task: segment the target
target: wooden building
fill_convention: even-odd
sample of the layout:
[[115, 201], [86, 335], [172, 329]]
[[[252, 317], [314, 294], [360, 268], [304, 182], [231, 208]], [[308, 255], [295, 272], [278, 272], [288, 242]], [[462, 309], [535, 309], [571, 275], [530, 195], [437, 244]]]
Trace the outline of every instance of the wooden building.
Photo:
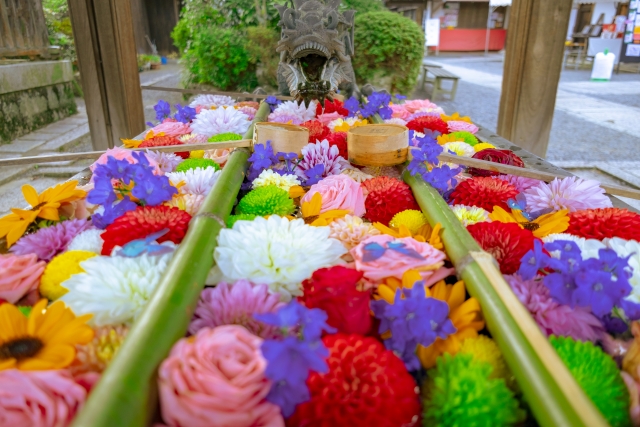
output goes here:
[[177, 53], [177, 49], [174, 45], [171, 36], [171, 32], [177, 23], [179, 18], [179, 14], [182, 7], [182, 0], [131, 0], [131, 9], [134, 28], [136, 47], [138, 53], [152, 53], [150, 43], [155, 43], [158, 53], [165, 56], [173, 52]]
[[0, 58], [7, 57], [47, 57], [49, 53], [49, 40], [41, 0], [1, 0], [0, 5]]

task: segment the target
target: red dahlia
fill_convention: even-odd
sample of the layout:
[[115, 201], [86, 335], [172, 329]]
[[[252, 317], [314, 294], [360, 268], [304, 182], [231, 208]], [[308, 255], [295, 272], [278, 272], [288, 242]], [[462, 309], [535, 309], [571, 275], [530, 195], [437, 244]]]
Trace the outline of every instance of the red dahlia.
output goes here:
[[490, 212], [493, 210], [494, 206], [499, 206], [506, 210], [509, 209], [507, 203], [508, 199], [517, 197], [518, 191], [515, 186], [505, 181], [489, 177], [473, 177], [473, 178], [460, 182], [451, 194], [450, 199], [453, 204], [460, 204], [480, 207]]
[[368, 193], [365, 200], [365, 204], [366, 212], [364, 217], [372, 222], [380, 222], [387, 226], [393, 216], [398, 213], [408, 209], [420, 210], [414, 197], [410, 187], [405, 183], [395, 178], [391, 178], [386, 176], [381, 176], [366, 180], [362, 184]]
[[339, 155], [343, 157], [344, 159], [348, 159], [347, 138], [347, 132], [338, 132], [334, 133], [330, 133], [326, 138], [330, 146], [334, 145], [338, 147], [339, 151]]
[[307, 382], [311, 396], [310, 400], [298, 406], [295, 413], [287, 422], [288, 427], [322, 427], [355, 426], [395, 427], [409, 425], [417, 422], [420, 412], [420, 404], [416, 383], [406, 369], [403, 362], [376, 339], [357, 335], [336, 334], [324, 337], [323, 341], [330, 353], [327, 362], [330, 371], [325, 374], [311, 373]]
[[321, 103], [318, 103], [316, 107], [316, 116], [323, 114], [327, 114], [336, 112], [343, 116], [347, 116], [350, 112], [345, 108], [343, 107], [344, 103], [340, 101], [336, 99], [334, 101], [324, 100], [324, 112]]
[[610, 208], [588, 209], [569, 213], [570, 222], [568, 230], [565, 232], [571, 234], [589, 239], [600, 239], [617, 237], [629, 240], [635, 240], [640, 241], [640, 215], [636, 213], [624, 209], [612, 207]]
[[309, 131], [309, 143], [316, 143], [317, 140], [321, 141], [326, 138], [326, 136], [330, 133], [330, 129], [317, 120], [310, 120], [301, 124], [301, 126], [307, 128]]
[[143, 207], [139, 206], [135, 210], [127, 212], [109, 225], [101, 235], [104, 242], [102, 250], [102, 255], [110, 255], [115, 246], [122, 246], [131, 241], [143, 238], [155, 232], [165, 229], [169, 229], [168, 233], [158, 239], [158, 242], [171, 241], [177, 244], [181, 242], [187, 231], [188, 226], [191, 219], [191, 215], [184, 211], [174, 207], [162, 206], [147, 206]]
[[483, 222], [470, 225], [466, 228], [484, 250], [492, 255], [498, 262], [500, 266], [500, 271], [504, 274], [512, 274], [516, 273], [520, 266], [521, 260], [525, 253], [534, 248], [535, 239], [531, 231], [525, 229], [521, 229], [516, 223], [505, 223], [497, 222]]
[[[167, 146], [184, 145], [184, 143], [178, 139], [174, 137], [166, 136], [158, 136], [151, 138], [144, 141], [139, 145], [139, 148], [150, 148], [163, 146]], [[175, 152], [175, 154], [186, 160], [189, 156], [189, 152]]]
[[[474, 154], [472, 158], [518, 167], [524, 168], [524, 164], [523, 160], [513, 152], [510, 150], [504, 150], [488, 148], [480, 151]], [[473, 176], [497, 176], [501, 174], [500, 172], [483, 169], [473, 168], [468, 168], [467, 172]]]
[[437, 131], [444, 135], [449, 133], [448, 126], [441, 118], [433, 116], [422, 116], [410, 121], [405, 125], [410, 129], [418, 132], [425, 133], [425, 129], [433, 131]]

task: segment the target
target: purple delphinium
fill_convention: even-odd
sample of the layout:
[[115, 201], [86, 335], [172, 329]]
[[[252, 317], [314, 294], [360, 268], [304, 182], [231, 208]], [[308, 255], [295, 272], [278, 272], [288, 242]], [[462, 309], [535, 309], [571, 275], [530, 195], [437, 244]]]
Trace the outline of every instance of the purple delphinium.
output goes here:
[[352, 96], [351, 98], [344, 102], [344, 106], [348, 111], [348, 117], [355, 117], [360, 109], [360, 105], [358, 101], [355, 97]]
[[86, 230], [93, 228], [92, 224], [85, 219], [74, 219], [63, 221], [49, 227], [43, 228], [32, 234], [27, 234], [17, 241], [10, 249], [11, 252], [20, 255], [24, 255], [33, 253], [37, 255], [40, 260], [49, 261], [58, 254], [64, 251], [75, 236]]
[[175, 107], [177, 111], [174, 116], [174, 119], [180, 122], [187, 124], [191, 122], [195, 118], [196, 114], [196, 109], [189, 106], [184, 106], [183, 108], [181, 104], [176, 104]]
[[154, 109], [156, 113], [156, 121], [157, 119], [160, 123], [161, 122], [166, 118], [170, 117], [171, 113], [171, 107], [169, 103], [163, 100], [160, 100], [154, 107]]
[[268, 96], [265, 100], [265, 101], [269, 106], [272, 113], [275, 109], [276, 109], [278, 105], [284, 102], [278, 99], [274, 96]]
[[440, 162], [438, 156], [442, 153], [443, 149], [436, 140], [429, 136], [420, 137], [414, 136], [412, 139], [412, 144], [411, 151], [412, 159], [407, 168], [408, 171], [414, 176], [421, 176], [424, 181], [431, 185], [442, 194], [446, 192], [451, 187], [455, 187], [456, 183], [455, 176], [459, 174], [461, 170], [460, 168], [452, 168], [446, 164], [439, 166]]

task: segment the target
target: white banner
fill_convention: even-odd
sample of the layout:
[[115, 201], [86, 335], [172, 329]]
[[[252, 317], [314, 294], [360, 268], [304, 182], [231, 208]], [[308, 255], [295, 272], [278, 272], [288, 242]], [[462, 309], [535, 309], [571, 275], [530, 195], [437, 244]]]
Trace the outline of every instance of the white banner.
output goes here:
[[510, 6], [511, 6], [512, 2], [512, 0], [490, 0], [489, 2], [491, 7]]
[[440, 25], [440, 19], [426, 19], [425, 32], [426, 46], [431, 46], [435, 47], [439, 45]]

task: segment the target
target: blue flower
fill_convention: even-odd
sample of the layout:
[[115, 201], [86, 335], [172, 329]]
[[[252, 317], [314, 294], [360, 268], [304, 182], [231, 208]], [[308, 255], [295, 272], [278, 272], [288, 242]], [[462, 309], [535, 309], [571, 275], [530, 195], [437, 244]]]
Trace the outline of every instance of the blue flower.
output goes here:
[[546, 259], [549, 256], [543, 252], [543, 244], [538, 240], [534, 240], [534, 249], [529, 251], [523, 256], [518, 273], [524, 280], [534, 279], [540, 269], [544, 268]]
[[94, 188], [90, 190], [87, 196], [87, 201], [92, 204], [112, 204], [116, 200], [116, 196], [113, 190], [110, 177], [106, 176], [104, 177], [97, 175], [94, 178]]
[[282, 103], [282, 101], [278, 99], [274, 96], [268, 96], [265, 100], [266, 103], [269, 104], [271, 112], [273, 112], [278, 105]]
[[136, 181], [132, 191], [132, 195], [140, 200], [144, 205], [153, 206], [159, 205], [166, 201], [170, 200], [174, 194], [177, 194], [177, 189], [170, 185], [169, 177], [149, 175], [146, 180]]
[[317, 183], [322, 179], [325, 169], [324, 164], [320, 163], [304, 172], [305, 176], [308, 178], [305, 183], [306, 186], [310, 186]]
[[625, 317], [631, 321], [640, 320], [640, 304], [635, 303], [626, 299], [623, 299], [620, 304], [620, 307], [624, 312]]
[[326, 324], [327, 315], [322, 309], [309, 309], [303, 306], [295, 300], [294, 300], [275, 313], [255, 314], [254, 318], [262, 322], [272, 326], [277, 326], [284, 329], [299, 327], [305, 341], [311, 341], [320, 339], [323, 331], [332, 332], [336, 330]]
[[254, 151], [248, 161], [252, 163], [251, 168], [255, 170], [260, 170], [268, 168], [273, 165], [274, 161], [274, 155], [270, 140], [265, 143], [267, 144], [258, 144], [254, 145]]
[[156, 113], [156, 120], [160, 121], [161, 122], [166, 118], [170, 117], [171, 113], [171, 108], [169, 103], [163, 100], [160, 100], [154, 107], [154, 109]]
[[582, 271], [576, 275], [577, 290], [576, 288], [572, 295], [572, 306], [590, 307], [594, 315], [601, 317], [610, 313], [614, 306], [615, 300], [609, 295], [608, 288], [613, 286], [610, 274], [602, 271]]
[[104, 205], [104, 210], [103, 214], [94, 214], [92, 217], [92, 222], [97, 228], [103, 229], [115, 221], [115, 220], [129, 211], [135, 210], [137, 206], [127, 195], [122, 200], [117, 203]]
[[407, 97], [403, 95], [399, 94], [395, 94], [394, 97], [399, 101], [405, 100]]
[[298, 404], [306, 402], [310, 400], [310, 392], [305, 383], [299, 381], [290, 383], [284, 380], [273, 383], [269, 392], [266, 398], [266, 400], [280, 407], [282, 413], [285, 418], [293, 415]]
[[195, 118], [196, 114], [196, 109], [188, 106], [182, 107], [181, 104], [176, 104], [175, 107], [177, 111], [175, 115], [174, 114], [174, 119], [178, 121], [186, 124], [191, 122]]
[[574, 291], [577, 287], [572, 276], [565, 273], [551, 273], [543, 278], [543, 284], [550, 290], [550, 294], [558, 303], [565, 305], [572, 305], [572, 296]]
[[349, 112], [348, 117], [352, 117], [356, 116], [360, 108], [360, 104], [356, 98], [352, 96], [351, 98], [344, 102], [344, 106], [348, 111]]

